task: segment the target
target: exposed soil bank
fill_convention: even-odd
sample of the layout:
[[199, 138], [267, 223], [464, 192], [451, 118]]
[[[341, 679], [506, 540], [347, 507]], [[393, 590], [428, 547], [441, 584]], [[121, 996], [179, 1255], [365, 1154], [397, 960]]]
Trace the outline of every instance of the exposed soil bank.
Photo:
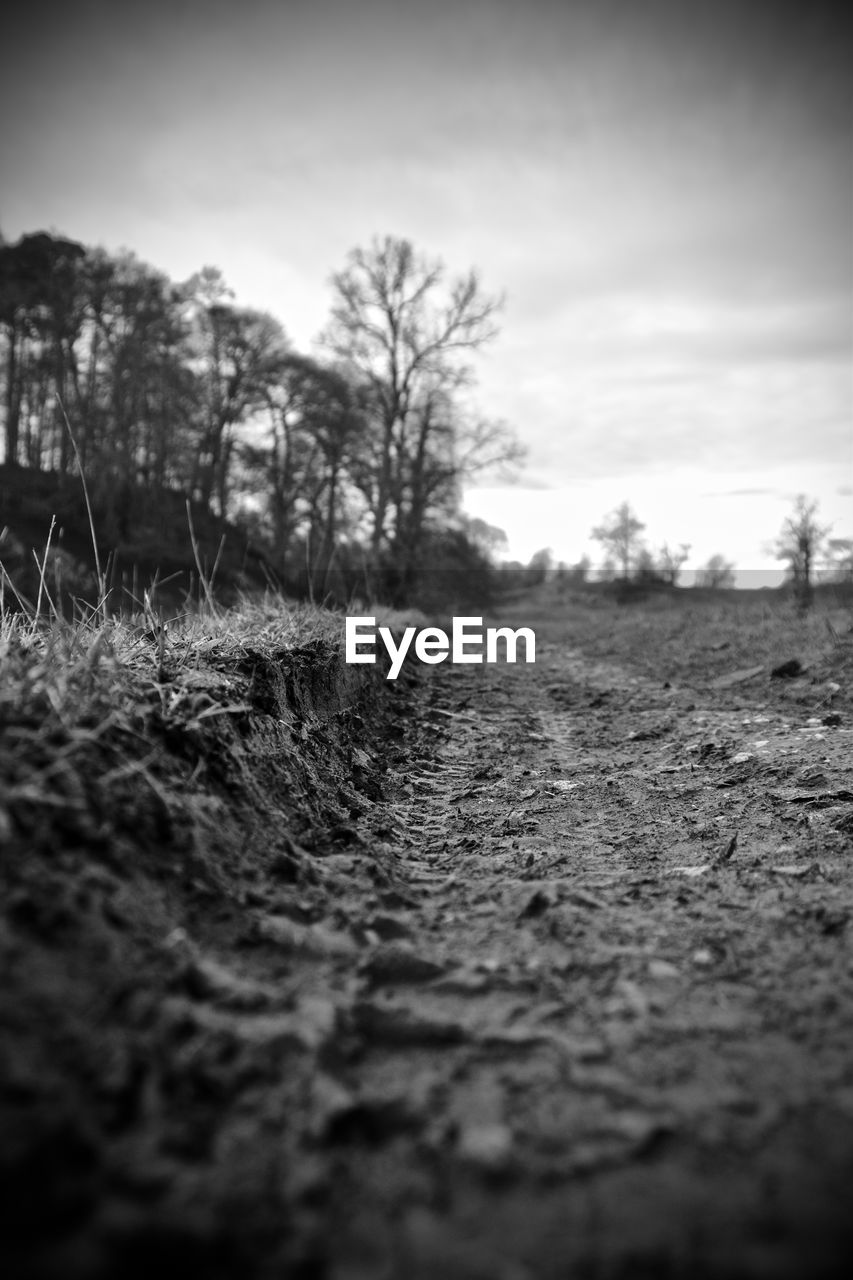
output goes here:
[[609, 1280], [613, 1277], [827, 1277], [847, 1274], [853, 1255], [853, 844], [853, 642], [839, 635], [792, 677], [773, 679], [767, 655], [738, 638], [629, 615], [542, 625], [536, 666], [421, 669], [412, 686], [384, 681], [378, 667], [345, 667], [328, 647], [206, 666], [173, 710], [160, 698], [145, 733], [162, 744], [142, 775], [116, 779], [99, 801], [108, 733], [95, 740], [76, 806], [9, 805], [11, 846], [3, 855], [3, 951], [4, 1205], [12, 1210], [10, 1274], [44, 1279], [152, 1275], [167, 1265], [190, 1276], [370, 1280]]
[[[307, 648], [206, 659], [201, 669], [177, 668], [149, 687], [129, 716], [40, 732], [38, 704], [2, 709], [0, 912], [2, 1083], [0, 1165], [4, 1275], [150, 1275], [159, 1258], [184, 1262], [193, 1275], [247, 1274], [289, 1234], [282, 1213], [286, 1182], [300, 1162], [288, 1145], [288, 1113], [298, 1117], [319, 1049], [333, 1029], [334, 1008], [313, 993], [310, 971], [318, 955], [346, 973], [358, 945], [343, 912], [341, 850], [363, 847], [365, 818], [379, 796], [407, 706], [406, 682], [385, 683], [381, 669], [346, 666], [338, 648], [318, 641]], [[266, 1125], [242, 1154], [230, 1149], [254, 1106], [279, 1109], [281, 1148]], [[388, 881], [391, 856], [379, 840], [358, 871], [367, 888]]]

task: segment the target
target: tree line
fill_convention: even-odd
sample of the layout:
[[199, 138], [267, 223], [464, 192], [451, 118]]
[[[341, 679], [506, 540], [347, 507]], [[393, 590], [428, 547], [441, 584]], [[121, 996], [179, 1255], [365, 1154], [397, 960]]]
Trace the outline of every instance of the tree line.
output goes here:
[[[800, 608], [808, 608], [812, 603], [816, 578], [820, 567], [826, 579], [839, 584], [853, 582], [853, 539], [831, 537], [831, 527], [818, 519], [819, 502], [800, 493], [796, 499], [777, 536], [768, 549], [785, 567], [786, 582]], [[591, 531], [591, 536], [602, 548], [604, 559], [596, 574], [598, 581], [612, 582], [622, 589], [660, 586], [675, 587], [689, 556], [690, 544], [681, 542], [676, 548], [666, 542], [655, 550], [649, 548], [642, 536], [646, 526], [638, 517], [628, 501], [624, 501]], [[693, 572], [694, 587], [712, 590], [732, 589], [736, 584], [736, 566], [717, 552]], [[543, 549], [534, 554], [526, 571], [527, 582], [534, 585], [546, 579], [553, 569], [550, 549]], [[588, 579], [593, 566], [587, 556], [572, 566], [560, 564], [554, 572], [560, 581], [582, 583]]]
[[518, 462], [522, 452], [507, 425], [480, 416], [471, 402], [472, 356], [495, 338], [502, 300], [485, 292], [476, 271], [451, 277], [443, 263], [420, 254], [408, 240], [388, 237], [354, 250], [331, 280], [333, 307], [316, 357], [297, 350], [273, 314], [237, 305], [220, 270], [208, 266], [179, 283], [127, 252], [113, 253], [40, 231], [0, 245], [0, 383], [5, 464], [71, 476], [81, 470], [114, 538], [127, 537], [131, 495], [145, 494], [153, 505], [166, 490], [179, 490], [218, 517], [238, 520], [258, 538], [283, 586], [323, 596], [360, 590], [400, 602], [410, 598], [442, 564], [474, 571], [487, 564], [486, 548], [460, 514], [461, 482], [480, 469]]

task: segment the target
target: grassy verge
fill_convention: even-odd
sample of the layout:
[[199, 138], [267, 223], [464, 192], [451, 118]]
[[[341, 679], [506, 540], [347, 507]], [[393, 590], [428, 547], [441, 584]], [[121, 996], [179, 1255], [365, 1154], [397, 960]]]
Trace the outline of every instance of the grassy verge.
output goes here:
[[[227, 800], [232, 815], [248, 805], [254, 819], [274, 808], [276, 818], [299, 827], [345, 818], [344, 810], [323, 800], [339, 786], [357, 740], [357, 708], [371, 679], [362, 668], [347, 668], [342, 661], [342, 617], [318, 608], [286, 606], [270, 597], [227, 612], [200, 614], [166, 630], [153, 620], [37, 625], [23, 613], [4, 615], [0, 627], [0, 839], [41, 849], [85, 841], [103, 848], [150, 839], [197, 839], [209, 813]], [[273, 755], [291, 783], [264, 790]], [[311, 763], [312, 733], [324, 724], [328, 751]], [[318, 770], [309, 798], [303, 779], [294, 791], [295, 776]]]
[[[11, 1226], [0, 1245], [0, 1271], [37, 1276], [148, 1275], [159, 1250], [196, 1249], [195, 1230], [216, 1236], [217, 1196], [195, 1205], [194, 1180], [202, 1133], [211, 1132], [222, 1108], [219, 1058], [243, 1044], [235, 1010], [254, 1008], [266, 976], [279, 964], [275, 999], [294, 1004], [296, 1035], [285, 1012], [259, 1023], [285, 1055], [284, 1072], [303, 1054], [300, 976], [288, 978], [294, 957], [319, 954], [348, 961], [355, 943], [341, 909], [343, 864], [356, 860], [368, 884], [389, 879], [381, 833], [383, 788], [408, 705], [404, 681], [385, 682], [380, 666], [347, 666], [343, 660], [343, 618], [319, 609], [291, 608], [271, 598], [228, 612], [200, 614], [164, 631], [151, 620], [37, 623], [23, 613], [3, 615], [0, 631], [0, 1003], [0, 1194]], [[140, 1260], [138, 1223], [125, 1250], [127, 1196], [143, 1216], [153, 1188], [173, 1188], [174, 1218], [141, 1231], [153, 1252]], [[187, 992], [221, 1007], [223, 1026], [186, 1028]], [[213, 1252], [198, 1258], [200, 1275], [235, 1274]], [[252, 1042], [248, 1071], [260, 1071], [271, 1046]], [[163, 1243], [162, 1232], [178, 1233], [183, 1244]], [[376, 839], [368, 849], [363, 833], [368, 822]], [[261, 1213], [255, 1194], [244, 1213]]]

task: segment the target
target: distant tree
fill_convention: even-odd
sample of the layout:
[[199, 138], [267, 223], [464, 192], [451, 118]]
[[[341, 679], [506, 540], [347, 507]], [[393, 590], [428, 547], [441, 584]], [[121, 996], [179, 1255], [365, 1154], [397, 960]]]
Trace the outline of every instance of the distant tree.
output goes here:
[[660, 575], [665, 582], [672, 586], [676, 586], [682, 567], [688, 558], [690, 550], [690, 544], [680, 543], [678, 550], [671, 549], [668, 544], [664, 542], [657, 554], [657, 564]]
[[488, 606], [503, 575], [497, 571], [479, 546], [472, 542], [463, 526], [443, 528], [429, 528], [425, 535], [425, 551], [429, 559], [430, 571], [420, 585], [419, 597], [425, 610], [450, 607], [454, 613], [465, 613]]
[[529, 586], [538, 585], [546, 580], [552, 568], [553, 562], [553, 554], [551, 548], [543, 548], [533, 553], [526, 570], [526, 581]]
[[796, 497], [793, 513], [786, 518], [775, 544], [776, 559], [787, 562], [789, 577], [793, 585], [795, 597], [801, 609], [807, 609], [811, 606], [813, 593], [813, 574], [816, 560], [824, 547], [830, 527], [819, 524], [817, 520], [818, 502], [801, 494]]
[[703, 567], [697, 569], [694, 586], [718, 590], [723, 589], [733, 588], [735, 584], [734, 565], [725, 559], [720, 553], [711, 556]]
[[591, 562], [589, 556], [585, 554], [575, 563], [566, 569], [566, 575], [569, 580], [575, 583], [584, 583], [588, 578], [591, 567]]
[[462, 528], [470, 543], [477, 548], [490, 560], [509, 546], [507, 536], [503, 529], [493, 525], [478, 517], [468, 517], [462, 521]]
[[638, 583], [646, 585], [660, 585], [665, 581], [662, 572], [651, 551], [646, 547], [640, 547], [636, 554], [633, 580]]
[[519, 560], [509, 560], [502, 563], [499, 569], [499, 574], [506, 588], [512, 589], [523, 583], [525, 570], [525, 566]]
[[631, 566], [640, 548], [639, 535], [645, 527], [632, 510], [629, 503], [625, 501], [599, 526], [593, 529], [591, 536], [601, 544], [606, 553], [606, 560], [613, 559], [620, 566], [622, 579], [628, 580]]

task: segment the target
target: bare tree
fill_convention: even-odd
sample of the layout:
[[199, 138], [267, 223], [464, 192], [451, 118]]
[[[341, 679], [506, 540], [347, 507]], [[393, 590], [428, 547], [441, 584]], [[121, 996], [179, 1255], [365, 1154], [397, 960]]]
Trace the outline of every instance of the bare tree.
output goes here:
[[716, 553], [709, 558], [705, 565], [696, 571], [695, 586], [717, 590], [733, 588], [735, 584], [734, 565], [728, 561], [720, 554]]
[[296, 352], [286, 353], [277, 378], [268, 385], [265, 393], [269, 435], [261, 442], [241, 446], [242, 484], [250, 494], [260, 529], [270, 538], [275, 563], [289, 581], [300, 580], [318, 595], [324, 593], [342, 532], [348, 532], [349, 501], [356, 489], [352, 474], [357, 473], [364, 434], [364, 414], [360, 390], [343, 372]]
[[215, 497], [220, 516], [226, 515], [230, 483], [230, 472], [237, 444], [236, 429], [250, 413], [265, 405], [267, 386], [278, 378], [289, 344], [280, 322], [268, 313], [232, 306], [231, 293], [217, 268], [205, 267], [182, 286], [193, 325], [194, 355], [192, 366], [199, 380], [203, 409], [203, 425], [193, 484], [199, 498], [208, 507]]
[[410, 544], [414, 530], [420, 530], [426, 502], [449, 478], [443, 472], [455, 472], [453, 396], [471, 377], [466, 357], [494, 338], [500, 301], [483, 293], [476, 271], [448, 281], [443, 263], [417, 255], [409, 240], [387, 237], [350, 253], [345, 269], [332, 277], [334, 296], [331, 321], [324, 335], [324, 342], [369, 388], [376, 425], [371, 467], [364, 486], [371, 516], [371, 546], [375, 556], [401, 536]]
[[640, 546], [634, 558], [633, 580], [638, 584], [648, 586], [663, 584], [664, 578], [659, 563], [655, 558], [651, 550], [645, 546]]
[[607, 559], [613, 558], [620, 566], [622, 579], [628, 581], [631, 566], [640, 548], [639, 535], [645, 527], [632, 510], [628, 502], [624, 500], [601, 525], [593, 528], [591, 536], [601, 544], [607, 554]]
[[690, 550], [690, 545], [682, 542], [677, 550], [670, 548], [668, 544], [664, 543], [659, 550], [657, 559], [660, 574], [664, 581], [672, 586], [676, 585], [682, 568], [688, 558]]
[[819, 524], [817, 520], [818, 502], [800, 494], [796, 499], [793, 512], [786, 519], [775, 545], [775, 553], [778, 560], [787, 562], [789, 574], [800, 609], [807, 609], [811, 606], [813, 595], [813, 575], [815, 563], [824, 546], [831, 526]]

